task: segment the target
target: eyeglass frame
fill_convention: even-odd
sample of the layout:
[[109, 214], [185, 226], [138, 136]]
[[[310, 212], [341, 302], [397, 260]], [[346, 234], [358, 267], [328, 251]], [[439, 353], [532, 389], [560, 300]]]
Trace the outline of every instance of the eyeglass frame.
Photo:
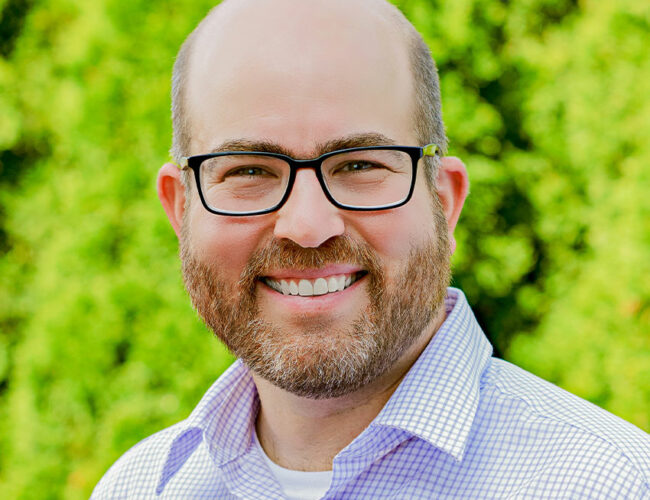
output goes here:
[[[292, 191], [298, 169], [308, 168], [313, 169], [323, 192], [328, 200], [337, 208], [353, 211], [377, 211], [395, 208], [405, 205], [411, 198], [415, 187], [418, 161], [422, 158], [440, 156], [441, 152], [438, 145], [432, 143], [421, 147], [417, 146], [403, 146], [397, 145], [356, 147], [330, 151], [312, 159], [295, 159], [285, 154], [267, 152], [247, 151], [226, 151], [185, 157], [181, 158], [180, 170], [193, 170], [199, 196], [205, 209], [209, 212], [217, 215], [230, 216], [246, 216], [263, 215], [279, 210], [287, 201]], [[268, 209], [244, 212], [233, 212], [214, 209], [208, 205], [202, 191], [200, 179], [200, 166], [203, 161], [213, 158], [233, 155], [256, 156], [261, 155], [280, 159], [286, 161], [290, 168], [289, 177], [284, 195], [278, 203]], [[370, 207], [361, 207], [343, 204], [334, 199], [323, 177], [322, 170], [322, 163], [328, 158], [343, 153], [373, 150], [389, 150], [407, 153], [412, 161], [412, 178], [408, 193], [404, 199], [394, 203]]]

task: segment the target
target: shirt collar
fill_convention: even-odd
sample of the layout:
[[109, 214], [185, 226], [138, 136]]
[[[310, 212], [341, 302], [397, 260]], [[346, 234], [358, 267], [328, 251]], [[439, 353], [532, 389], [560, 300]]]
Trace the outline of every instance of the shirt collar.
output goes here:
[[189, 417], [179, 424], [179, 429], [169, 446], [165, 461], [160, 474], [156, 493], [160, 494], [169, 480], [176, 474], [199, 445], [204, 442], [217, 466], [221, 467], [245, 453], [252, 444], [255, 418], [259, 407], [259, 400], [254, 382], [249, 371], [240, 360], [236, 360], [217, 380], [204, 395]]
[[246, 452], [253, 442], [253, 438], [255, 419], [259, 409], [259, 400], [258, 393], [249, 369], [238, 359], [218, 380], [209, 390], [189, 418], [190, 425], [198, 427], [203, 431], [203, 439], [211, 454], [218, 466], [222, 466]]
[[[492, 353], [492, 347], [478, 325], [463, 293], [456, 288], [449, 288], [445, 302], [448, 316], [429, 344], [412, 367], [380, 413], [371, 424], [370, 428], [390, 428], [402, 430], [417, 436], [461, 461], [478, 404], [480, 378]], [[192, 413], [179, 427], [179, 431], [171, 443], [162, 469], [158, 487], [160, 492], [203, 440], [217, 466], [221, 467], [247, 452], [253, 443], [255, 418], [259, 408], [259, 400], [254, 382], [249, 371], [238, 359], [208, 390]]]
[[468, 437], [479, 403], [480, 380], [492, 354], [492, 347], [479, 326], [462, 291], [449, 287], [445, 301], [448, 315], [446, 319], [370, 427], [389, 427], [403, 430], [428, 442], [433, 446], [447, 453], [460, 463], [466, 448]]

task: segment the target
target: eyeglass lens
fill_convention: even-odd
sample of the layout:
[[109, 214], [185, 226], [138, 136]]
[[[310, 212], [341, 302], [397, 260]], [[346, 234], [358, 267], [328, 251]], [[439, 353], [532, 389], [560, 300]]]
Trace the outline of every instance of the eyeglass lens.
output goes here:
[[[290, 165], [284, 159], [261, 155], [235, 155], [219, 156], [205, 160], [201, 164], [199, 172], [202, 192], [207, 204], [215, 210], [239, 213], [266, 210], [278, 204], [285, 195], [290, 180]], [[350, 207], [369, 208], [396, 204], [408, 197], [413, 173], [412, 159], [408, 153], [392, 150], [363, 150], [337, 154], [325, 159], [321, 167], [323, 178], [330, 195], [339, 203]]]

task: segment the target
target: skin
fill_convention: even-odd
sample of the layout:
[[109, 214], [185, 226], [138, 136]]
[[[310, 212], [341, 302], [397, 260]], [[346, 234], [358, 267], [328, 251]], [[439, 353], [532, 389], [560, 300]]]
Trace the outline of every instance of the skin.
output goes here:
[[[382, 134], [397, 144], [417, 145], [412, 122], [413, 93], [409, 62], [403, 36], [387, 18], [386, 6], [380, 1], [348, 0], [280, 0], [266, 1], [240, 0], [226, 3], [209, 17], [201, 30], [192, 54], [187, 100], [192, 126], [191, 154], [206, 153], [231, 140], [270, 141], [285, 149], [296, 158], [312, 158], [321, 153], [323, 144], [366, 133]], [[249, 258], [272, 238], [290, 240], [304, 248], [317, 248], [332, 237], [345, 235], [371, 245], [386, 273], [388, 287], [403, 266], [410, 249], [433, 239], [431, 195], [423, 175], [419, 175], [412, 200], [403, 207], [374, 213], [339, 210], [326, 199], [312, 170], [300, 170], [288, 202], [275, 213], [249, 217], [214, 216], [204, 209], [192, 184], [187, 201], [177, 166], [167, 162], [159, 171], [157, 186], [160, 200], [178, 237], [183, 224], [188, 224], [195, 256], [210, 265], [220, 264], [220, 272], [234, 284]], [[315, 399], [296, 396], [253, 374], [262, 406], [255, 425], [261, 444], [271, 459], [285, 468], [308, 471], [331, 470], [333, 457], [356, 437], [378, 413], [444, 320], [444, 311], [433, 320], [401, 358], [380, 378], [358, 391], [337, 398]], [[313, 324], [349, 325], [369, 301], [362, 281], [341, 300], [328, 299], [326, 306], [316, 298], [289, 301], [258, 283], [256, 291], [262, 317], [288, 331]], [[447, 219], [452, 252], [454, 247], [453, 233], [468, 189], [466, 168], [457, 158], [443, 157], [436, 187]], [[299, 278], [302, 272], [280, 269], [274, 274]], [[327, 270], [309, 270], [309, 277], [327, 276]]]

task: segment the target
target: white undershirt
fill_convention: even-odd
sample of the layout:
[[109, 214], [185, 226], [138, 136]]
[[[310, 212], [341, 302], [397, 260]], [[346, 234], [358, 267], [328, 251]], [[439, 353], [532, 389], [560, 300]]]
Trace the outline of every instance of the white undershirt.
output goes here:
[[284, 493], [289, 500], [317, 500], [323, 497], [328, 489], [332, 479], [333, 471], [311, 472], [297, 471], [284, 468], [274, 463], [267, 455], [260, 444], [256, 433], [254, 433], [254, 444], [259, 451], [268, 466], [279, 483]]

